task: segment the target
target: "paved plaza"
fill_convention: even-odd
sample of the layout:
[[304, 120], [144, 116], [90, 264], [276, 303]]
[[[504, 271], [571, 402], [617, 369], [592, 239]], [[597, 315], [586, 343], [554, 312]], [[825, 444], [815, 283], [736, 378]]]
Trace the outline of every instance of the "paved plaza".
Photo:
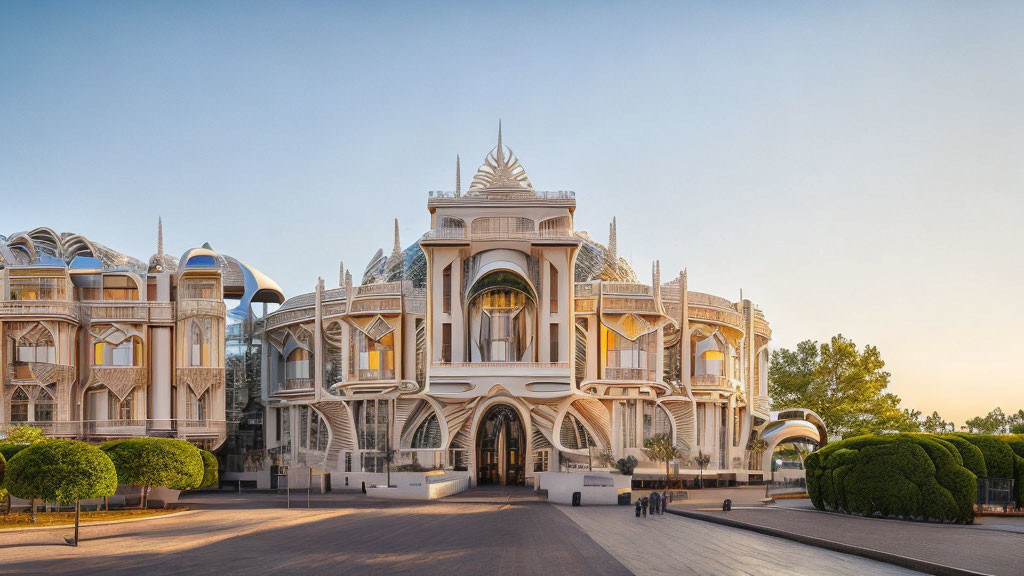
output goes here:
[[[375, 500], [357, 493], [337, 493], [312, 497], [312, 509], [305, 509], [305, 493], [293, 494], [293, 509], [285, 509], [283, 496], [268, 494], [205, 494], [188, 497], [194, 511], [158, 520], [83, 527], [83, 542], [77, 550], [60, 544], [67, 528], [0, 533], [0, 574], [152, 574], [197, 573], [414, 574], [735, 574], [819, 574], [825, 566], [831, 574], [911, 574], [895, 567], [770, 537], [668, 515], [637, 522], [628, 507], [564, 508], [545, 503], [526, 490], [479, 489], [439, 502], [402, 502]], [[735, 555], [737, 549], [751, 550], [751, 554]]]

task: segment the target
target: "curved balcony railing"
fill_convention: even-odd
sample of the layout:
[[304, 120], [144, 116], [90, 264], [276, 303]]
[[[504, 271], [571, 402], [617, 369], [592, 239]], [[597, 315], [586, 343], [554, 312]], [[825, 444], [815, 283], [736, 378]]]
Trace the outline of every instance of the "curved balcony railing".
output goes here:
[[605, 367], [604, 372], [604, 380], [627, 380], [650, 381], [655, 381], [655, 371], [643, 368], [611, 367]]
[[74, 302], [59, 300], [12, 300], [8, 301], [0, 301], [0, 317], [41, 316], [60, 317], [70, 319], [74, 321], [79, 321], [81, 314], [80, 304]]
[[651, 295], [651, 287], [643, 284], [627, 282], [602, 282], [601, 289], [602, 293], [609, 294], [644, 295]]
[[451, 368], [562, 368], [569, 369], [569, 363], [553, 362], [433, 362], [432, 366], [436, 367]]
[[194, 316], [212, 316], [223, 317], [226, 313], [226, 307], [223, 300], [190, 299], [188, 300], [180, 300], [177, 304], [177, 313], [179, 318], [186, 318]]
[[726, 377], [712, 374], [698, 374], [691, 377], [691, 385], [696, 386], [710, 386], [728, 388], [734, 387], [734, 384], [732, 380]]
[[471, 232], [464, 228], [439, 228], [426, 232], [421, 239], [428, 240], [463, 240], [486, 241], [519, 240], [539, 241], [546, 240], [577, 240], [571, 230], [565, 229], [530, 231], [500, 230], [496, 231], [481, 231]]

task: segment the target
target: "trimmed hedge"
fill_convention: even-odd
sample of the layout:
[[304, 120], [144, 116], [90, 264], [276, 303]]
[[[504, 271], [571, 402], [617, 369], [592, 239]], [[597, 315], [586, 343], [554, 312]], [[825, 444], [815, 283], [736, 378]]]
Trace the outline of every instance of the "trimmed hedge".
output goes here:
[[1010, 447], [1017, 456], [1024, 457], [1024, 434], [1015, 434], [1011, 435], [1000, 436]]
[[816, 508], [868, 516], [881, 516], [945, 522], [970, 522], [973, 518], [973, 507], [977, 493], [976, 475], [963, 466], [963, 459], [954, 444], [931, 436], [919, 434], [898, 434], [879, 436], [861, 436], [829, 444], [808, 456], [805, 462], [809, 496]]
[[82, 499], [106, 497], [114, 494], [117, 486], [117, 477], [113, 462], [105, 453], [95, 446], [81, 441], [57, 439], [51, 439], [35, 443], [18, 452], [8, 463], [3, 486], [14, 496], [25, 499], [39, 499], [67, 504]]
[[942, 435], [936, 437], [953, 444], [962, 458], [964, 466], [978, 477], [987, 477], [988, 474], [984, 456], [980, 448], [960, 436], [954, 434]]
[[1000, 478], [1014, 478], [1014, 453], [1009, 444], [999, 436], [974, 434], [961, 433], [956, 435], [963, 438], [980, 449], [983, 455], [989, 477]]
[[113, 460], [117, 473], [118, 484], [141, 486], [145, 488], [157, 486], [180, 490], [187, 490], [197, 488], [202, 484], [204, 476], [203, 459], [198, 448], [183, 440], [164, 438], [132, 438], [103, 443], [99, 447]]
[[200, 454], [202, 458], [204, 471], [202, 481], [199, 487], [204, 488], [215, 487], [219, 485], [219, 466], [216, 458], [211, 452], [204, 450], [200, 450]]
[[6, 461], [10, 461], [15, 454], [29, 446], [28, 444], [22, 444], [0, 443], [0, 455], [2, 455]]

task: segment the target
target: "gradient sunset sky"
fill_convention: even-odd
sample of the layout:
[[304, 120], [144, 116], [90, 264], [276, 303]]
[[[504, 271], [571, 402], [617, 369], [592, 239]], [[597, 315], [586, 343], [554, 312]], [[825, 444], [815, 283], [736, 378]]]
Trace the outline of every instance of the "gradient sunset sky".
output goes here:
[[995, 407], [1024, 409], [1022, 220], [1024, 208], [1024, 2], [671, 3], [561, 4], [518, 2], [460, 4], [183, 2], [64, 3], [0, 2], [0, 235], [41, 226], [78, 233], [144, 260], [154, 253], [157, 215], [163, 215], [167, 251], [177, 254], [205, 242], [266, 272], [291, 295], [311, 290], [320, 275], [333, 284], [342, 258], [357, 278], [377, 248], [390, 249], [393, 218], [398, 217], [406, 246], [428, 228], [427, 190], [453, 190], [456, 153], [462, 155], [464, 187], [496, 140], [497, 121], [537, 189], [577, 191], [576, 225], [604, 243], [610, 218], [618, 216], [619, 250], [648, 281], [652, 259], [660, 258], [664, 277], [688, 267], [691, 289], [738, 299], [740, 290], [764, 309], [774, 329], [776, 347], [837, 334], [879, 347], [905, 406], [962, 421]]

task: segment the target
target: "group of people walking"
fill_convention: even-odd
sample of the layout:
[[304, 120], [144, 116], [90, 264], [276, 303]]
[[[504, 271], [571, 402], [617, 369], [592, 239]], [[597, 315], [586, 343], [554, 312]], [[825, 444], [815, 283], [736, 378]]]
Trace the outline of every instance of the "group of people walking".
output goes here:
[[651, 515], [663, 515], [670, 500], [666, 491], [660, 492], [654, 491], [649, 498], [645, 496], [637, 499], [635, 506], [635, 514], [637, 518], [646, 518], [649, 510]]

